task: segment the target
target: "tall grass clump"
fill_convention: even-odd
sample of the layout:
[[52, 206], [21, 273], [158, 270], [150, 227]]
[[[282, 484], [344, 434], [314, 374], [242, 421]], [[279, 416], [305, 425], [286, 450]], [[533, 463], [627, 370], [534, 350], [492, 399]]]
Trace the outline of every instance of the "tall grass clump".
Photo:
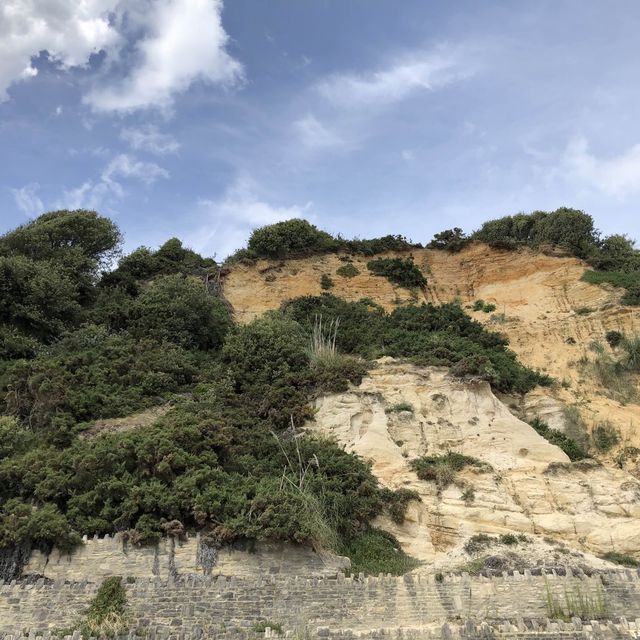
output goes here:
[[623, 404], [638, 401], [638, 390], [631, 374], [640, 370], [633, 367], [640, 366], [640, 337], [635, 336], [631, 338], [624, 337], [620, 344], [623, 352], [622, 357], [618, 357], [606, 350], [601, 342], [595, 341], [590, 346], [591, 351], [595, 354], [592, 362], [586, 355], [581, 362], [582, 366], [591, 369], [597, 380], [608, 392], [609, 397]]
[[601, 585], [595, 592], [589, 593], [583, 591], [579, 584], [571, 588], [565, 587], [562, 596], [558, 596], [551, 588], [549, 582], [545, 579], [545, 599], [549, 618], [569, 621], [575, 617], [585, 620], [594, 620], [606, 618], [608, 614], [608, 609], [605, 593]]
[[80, 628], [82, 633], [87, 637], [113, 637], [127, 631], [128, 623], [126, 612], [127, 604], [127, 596], [121, 577], [109, 577], [104, 580], [91, 602], [84, 622]]

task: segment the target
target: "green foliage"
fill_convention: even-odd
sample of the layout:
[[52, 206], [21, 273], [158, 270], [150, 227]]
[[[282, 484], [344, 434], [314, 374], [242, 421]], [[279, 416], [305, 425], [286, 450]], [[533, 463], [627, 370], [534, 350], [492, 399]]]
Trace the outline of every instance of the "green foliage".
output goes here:
[[350, 262], [341, 266], [336, 270], [336, 274], [342, 277], [350, 278], [354, 277], [360, 274], [360, 271]]
[[275, 259], [297, 258], [333, 252], [344, 252], [369, 256], [389, 251], [404, 251], [421, 246], [410, 242], [402, 236], [390, 235], [379, 238], [367, 240], [356, 239], [347, 240], [339, 236], [335, 237], [302, 219], [292, 219], [256, 229], [251, 234], [247, 248], [239, 251], [229, 258], [230, 262], [260, 258]]
[[370, 528], [355, 538], [341, 551], [351, 559], [351, 573], [355, 575], [362, 573], [366, 575], [376, 575], [383, 574], [402, 575], [418, 566], [419, 562], [405, 554], [402, 550], [397, 540], [390, 534], [379, 529]]
[[130, 294], [136, 294], [141, 284], [157, 276], [177, 274], [196, 276], [205, 276], [216, 271], [216, 262], [211, 258], [204, 258], [192, 250], [183, 247], [182, 242], [175, 237], [166, 242], [155, 252], [146, 247], [140, 247], [120, 260], [117, 269], [105, 275], [100, 283], [103, 288], [121, 287]]
[[586, 270], [582, 277], [583, 281], [593, 284], [598, 284], [609, 283], [613, 286], [628, 289], [621, 300], [622, 304], [629, 305], [636, 305], [640, 304], [640, 271], [634, 272], [606, 271], [598, 271]]
[[386, 512], [395, 524], [400, 525], [404, 523], [406, 511], [411, 501], [421, 501], [420, 495], [416, 491], [405, 488], [401, 488], [394, 491], [388, 489], [384, 491], [384, 497], [386, 504]]
[[620, 345], [624, 338], [624, 334], [615, 330], [611, 330], [606, 333], [605, 337], [608, 344], [614, 349]]
[[558, 447], [568, 456], [571, 461], [581, 460], [589, 457], [581, 445], [572, 438], [561, 431], [552, 428], [545, 422], [536, 417], [529, 423], [536, 431], [539, 434], [552, 444]]
[[622, 362], [627, 370], [633, 373], [640, 373], [640, 335], [633, 335], [635, 336], [624, 337], [620, 344], [623, 352], [623, 358]]
[[455, 228], [443, 231], [435, 234], [432, 241], [426, 247], [432, 249], [445, 250], [452, 253], [459, 252], [471, 242], [471, 238], [466, 235], [461, 228], [455, 227]]
[[507, 349], [507, 339], [500, 334], [489, 332], [478, 322], [470, 318], [459, 305], [450, 303], [438, 306], [427, 304], [399, 308], [388, 314], [379, 306], [368, 301], [348, 302], [329, 294], [315, 297], [311, 296], [296, 299], [283, 304], [283, 312], [311, 331], [316, 316], [321, 316], [328, 322], [339, 317], [340, 323], [336, 344], [339, 351], [367, 358], [387, 356], [410, 359], [419, 365], [450, 366], [452, 374], [460, 376], [475, 376], [488, 380], [497, 390], [525, 392], [540, 384], [550, 384], [550, 379], [521, 365], [512, 352]]
[[427, 280], [411, 258], [402, 259], [400, 258], [380, 258], [368, 262], [367, 267], [374, 275], [378, 276], [385, 277], [392, 283], [405, 288], [410, 289], [426, 286]]
[[577, 257], [589, 258], [598, 245], [599, 238], [593, 224], [593, 218], [581, 211], [564, 207], [550, 213], [539, 211], [530, 214], [519, 214], [485, 222], [480, 229], [473, 234], [472, 238], [499, 248], [512, 249], [522, 246], [536, 247], [547, 244], [563, 247]]
[[585, 620], [596, 620], [608, 617], [608, 609], [605, 592], [600, 584], [594, 592], [585, 592], [579, 583], [570, 588], [566, 587], [561, 595], [554, 592], [545, 578], [545, 596], [548, 618], [553, 619], [560, 619], [567, 622], [576, 617]]
[[322, 274], [320, 281], [321, 289], [326, 290], [328, 290], [334, 287], [334, 283], [331, 277], [327, 274]]
[[165, 340], [186, 349], [211, 350], [220, 348], [230, 323], [227, 309], [220, 300], [208, 294], [202, 282], [197, 278], [178, 275], [167, 275], [159, 278], [143, 289], [131, 306], [130, 317], [130, 332], [137, 337], [152, 336], [157, 340]]
[[592, 434], [592, 441], [597, 450], [603, 453], [607, 453], [620, 442], [620, 434], [618, 429], [608, 421], [598, 423], [593, 429]]
[[95, 419], [125, 415], [158, 402], [158, 397], [180, 390], [197, 379], [196, 361], [193, 356], [173, 344], [144, 338], [137, 340], [125, 333], [111, 335], [103, 328], [91, 325], [64, 336], [54, 345], [40, 352], [34, 359], [16, 362], [7, 373], [6, 412], [17, 417], [33, 429], [47, 432], [47, 438], [60, 443], [66, 442], [73, 432], [75, 424]]
[[575, 310], [576, 315], [585, 316], [583, 315], [588, 315], [594, 312], [594, 311], [595, 310], [590, 307], [583, 306]]
[[409, 402], [403, 401], [390, 406], [385, 409], [385, 412], [388, 413], [409, 412], [413, 413], [414, 409], [413, 405]]
[[302, 257], [318, 253], [326, 253], [337, 249], [335, 239], [329, 234], [319, 229], [305, 220], [299, 219], [292, 219], [253, 230], [248, 243], [248, 249], [257, 257], [262, 257], [274, 259], [282, 259], [292, 257]]
[[84, 621], [80, 626], [81, 633], [88, 637], [112, 637], [127, 630], [127, 597], [126, 590], [122, 583], [122, 577], [107, 577], [103, 582], [91, 602]]
[[589, 346], [595, 355], [593, 362], [585, 354], [580, 362], [580, 366], [596, 377], [599, 382], [606, 390], [611, 398], [623, 404], [636, 401], [638, 397], [638, 392], [634, 377], [635, 371], [636, 349], [640, 344], [640, 340], [636, 337], [627, 338], [623, 336], [620, 345], [622, 346], [621, 353], [613, 354], [607, 352], [601, 342], [594, 342]]
[[616, 564], [627, 567], [634, 568], [640, 568], [640, 562], [632, 557], [628, 555], [617, 552], [611, 551], [613, 552], [608, 552], [599, 557], [603, 559]]
[[485, 470], [489, 467], [476, 458], [455, 452], [450, 451], [443, 455], [425, 456], [412, 460], [410, 464], [411, 468], [415, 471], [419, 479], [427, 481], [435, 482], [439, 489], [443, 489], [454, 482], [457, 473], [466, 467], [470, 466]]
[[481, 311], [486, 313], [490, 313], [496, 310], [496, 305], [492, 303], [488, 303], [481, 299], [478, 299], [473, 303], [472, 308], [475, 311]]

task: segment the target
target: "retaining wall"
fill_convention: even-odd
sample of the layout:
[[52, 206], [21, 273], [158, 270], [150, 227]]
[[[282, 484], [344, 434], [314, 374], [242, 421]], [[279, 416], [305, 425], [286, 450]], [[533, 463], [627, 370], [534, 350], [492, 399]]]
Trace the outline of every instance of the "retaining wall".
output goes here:
[[[266, 621], [280, 625], [286, 630], [323, 628], [328, 635], [331, 629], [369, 633], [373, 629], [430, 629], [448, 620], [496, 621], [523, 620], [545, 621], [549, 613], [547, 602], [550, 593], [561, 605], [568, 596], [603, 600], [608, 619], [640, 620], [640, 579], [636, 571], [574, 576], [568, 569], [566, 575], [532, 575], [528, 572], [489, 578], [447, 575], [440, 583], [431, 576], [409, 575], [401, 577], [347, 578], [340, 574], [333, 578], [282, 578], [270, 577], [250, 579], [192, 576], [179, 580], [141, 579], [127, 586], [132, 632], [160, 638], [205, 638], [234, 633], [248, 633], [256, 623]], [[97, 588], [95, 583], [47, 583], [42, 578], [36, 584], [6, 584], [0, 587], [0, 634], [40, 633], [69, 627], [78, 621]]]
[[199, 534], [181, 539], [171, 537], [161, 540], [157, 545], [144, 547], [132, 546], [120, 533], [113, 536], [84, 538], [83, 544], [69, 553], [63, 553], [55, 549], [48, 555], [34, 550], [22, 572], [22, 576], [35, 575], [57, 580], [76, 581], [88, 580], [100, 582], [106, 577], [115, 575], [148, 578], [158, 577], [166, 579], [192, 574], [248, 577], [262, 575], [299, 575], [310, 576], [333, 575], [351, 566], [349, 560], [329, 553], [317, 553], [308, 547], [286, 543], [260, 543], [230, 546], [217, 549], [207, 547], [202, 541]]

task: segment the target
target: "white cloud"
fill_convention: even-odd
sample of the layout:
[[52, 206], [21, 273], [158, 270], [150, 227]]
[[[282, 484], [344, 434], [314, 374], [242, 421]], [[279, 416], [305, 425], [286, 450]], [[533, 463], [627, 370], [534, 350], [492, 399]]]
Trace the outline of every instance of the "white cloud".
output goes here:
[[570, 142], [565, 152], [564, 163], [574, 177], [608, 195], [620, 198], [640, 192], [640, 144], [633, 145], [619, 155], [606, 158], [598, 158], [590, 152], [587, 140], [583, 137], [577, 137]]
[[120, 80], [111, 82], [104, 77], [84, 99], [96, 111], [129, 111], [151, 107], [169, 108], [174, 96], [188, 89], [193, 82], [200, 81], [230, 86], [242, 79], [242, 65], [226, 52], [228, 37], [222, 25], [223, 0], [3, 0], [0, 4], [0, 101], [7, 99], [7, 90], [13, 83], [33, 78], [38, 73], [31, 59], [43, 51], [63, 69], [85, 66], [92, 54], [106, 51], [106, 69], [119, 69], [122, 73]]
[[37, 193], [39, 189], [39, 183], [31, 183], [18, 189], [13, 189], [11, 190], [17, 205], [21, 211], [30, 216], [37, 215], [44, 211], [44, 205]]
[[104, 169], [97, 181], [87, 181], [78, 187], [65, 192], [59, 206], [74, 209], [80, 208], [95, 209], [99, 208], [107, 198], [120, 199], [126, 195], [125, 189], [122, 183], [123, 180], [137, 180], [149, 186], [161, 178], [167, 179], [169, 175], [167, 170], [152, 162], [143, 162], [128, 154], [119, 154], [112, 159]]
[[64, 69], [86, 64], [91, 54], [115, 46], [120, 37], [109, 19], [109, 13], [115, 9], [120, 0], [84, 0], [80, 2], [75, 0], [3, 0], [0, 4], [0, 101], [7, 99], [7, 90], [12, 83], [35, 77], [38, 72], [32, 65], [31, 58], [46, 50], [50, 58]]
[[311, 206], [310, 202], [304, 205], [276, 206], [262, 200], [255, 194], [256, 186], [252, 181], [246, 178], [241, 178], [236, 181], [220, 200], [202, 199], [198, 202], [199, 213], [202, 219], [202, 224], [187, 242], [198, 251], [209, 255], [215, 253], [220, 258], [225, 257], [238, 248], [244, 245], [252, 229], [261, 226], [293, 218], [308, 217], [308, 211]]
[[154, 154], [163, 155], [174, 153], [178, 151], [180, 145], [171, 135], [162, 133], [153, 125], [145, 125], [138, 128], [126, 128], [121, 131], [120, 137], [131, 145], [132, 149], [147, 151]]
[[371, 72], [360, 74], [336, 74], [322, 81], [317, 88], [321, 95], [334, 105], [346, 108], [358, 108], [389, 104], [405, 99], [415, 92], [435, 89], [471, 73], [471, 68], [462, 69], [457, 55], [443, 51], [424, 51], [415, 53], [384, 68]]
[[230, 86], [242, 79], [243, 66], [226, 52], [228, 37], [222, 25], [221, 13], [223, 5], [222, 0], [151, 0], [150, 11], [144, 11], [134, 14], [134, 22], [141, 20], [144, 34], [135, 45], [136, 64], [125, 79], [113, 85], [94, 89], [84, 100], [96, 111], [119, 111], [124, 112], [152, 107], [169, 108], [174, 96], [185, 91], [193, 82], [200, 81]]
[[327, 128], [312, 115], [310, 114], [296, 121], [293, 126], [303, 144], [312, 148], [324, 148], [336, 146], [342, 144], [343, 140], [335, 133]]

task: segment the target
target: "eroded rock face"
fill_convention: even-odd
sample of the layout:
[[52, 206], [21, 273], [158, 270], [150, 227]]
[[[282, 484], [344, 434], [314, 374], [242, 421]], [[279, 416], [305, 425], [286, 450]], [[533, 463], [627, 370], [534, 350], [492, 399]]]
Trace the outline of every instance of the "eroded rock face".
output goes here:
[[[405, 524], [398, 526], [383, 518], [379, 524], [396, 535], [407, 552], [417, 558], [429, 562], [476, 532], [502, 533], [512, 531], [556, 537], [577, 548], [600, 554], [612, 550], [633, 554], [640, 554], [640, 483], [627, 473], [592, 462], [571, 463], [566, 455], [513, 415], [484, 382], [470, 383], [450, 379], [446, 369], [417, 367], [384, 358], [358, 388], [318, 399], [315, 421], [307, 425], [307, 429], [331, 437], [373, 463], [373, 470], [383, 484], [391, 488], [405, 487], [417, 491], [423, 501], [410, 503]], [[439, 489], [435, 483], [420, 480], [410, 466], [410, 460], [423, 455], [438, 455], [453, 451], [477, 458], [488, 465], [490, 469], [468, 467], [457, 475], [455, 482]], [[469, 487], [474, 499], [469, 499]]]

